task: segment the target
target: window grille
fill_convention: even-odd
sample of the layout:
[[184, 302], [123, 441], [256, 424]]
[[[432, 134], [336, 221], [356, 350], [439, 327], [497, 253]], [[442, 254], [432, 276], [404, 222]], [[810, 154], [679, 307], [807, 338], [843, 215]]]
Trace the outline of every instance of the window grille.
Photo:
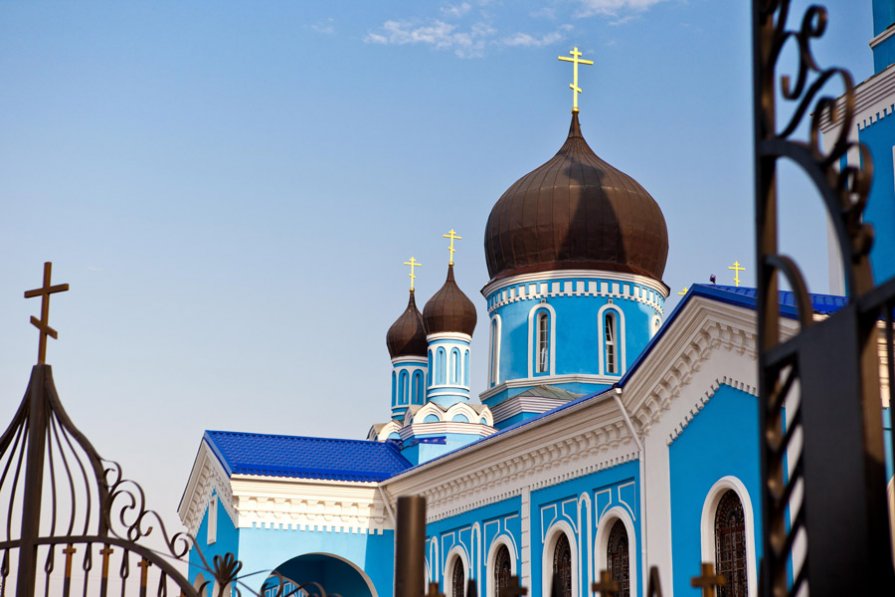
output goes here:
[[455, 557], [453, 565], [451, 587], [452, 585], [452, 597], [464, 597], [465, 593], [465, 572], [462, 561], [459, 557]]
[[572, 597], [572, 569], [571, 565], [572, 559], [571, 547], [568, 539], [564, 533], [558, 535], [554, 549], [553, 566], [553, 595], [550, 597]]
[[536, 371], [539, 373], [544, 373], [548, 371], [549, 343], [549, 318], [547, 313], [542, 312], [537, 315], [537, 364]]
[[512, 575], [509, 549], [504, 545], [499, 548], [495, 558], [495, 564], [493, 572], [493, 580], [495, 588], [495, 597], [508, 597], [517, 593], [512, 592], [511, 577]]
[[717, 509], [714, 522], [715, 530], [715, 552], [717, 573], [725, 575], [728, 584], [718, 588], [718, 597], [747, 597], [748, 593], [747, 580], [747, 566], [745, 528], [745, 519], [743, 506], [737, 494], [732, 490], [728, 490], [722, 496]]
[[616, 597], [630, 597], [630, 572], [629, 549], [629, 541], [626, 528], [620, 520], [616, 520], [613, 524], [609, 535], [607, 551], [607, 557], [608, 569], [615, 581], [619, 583], [619, 591]]
[[611, 374], [618, 374], [617, 349], [616, 316], [611, 313], [606, 313], [604, 320], [604, 334], [606, 362], [606, 373]]

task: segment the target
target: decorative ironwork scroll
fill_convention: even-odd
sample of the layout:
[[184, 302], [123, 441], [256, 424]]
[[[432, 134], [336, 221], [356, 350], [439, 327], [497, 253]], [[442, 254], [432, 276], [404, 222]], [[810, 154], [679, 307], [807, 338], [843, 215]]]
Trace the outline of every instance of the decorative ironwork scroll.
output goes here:
[[[842, 68], [822, 68], [813, 57], [812, 43], [826, 31], [827, 11], [815, 5], [807, 9], [797, 28], [789, 29], [790, 0], [753, 0], [753, 61], [756, 199], [756, 244], [762, 480], [762, 555], [760, 595], [794, 595], [807, 586], [812, 594], [895, 594], [886, 503], [877, 339], [881, 309], [895, 298], [895, 284], [874, 289], [868, 254], [874, 237], [871, 227], [861, 220], [872, 180], [872, 159], [867, 148], [848, 140], [854, 124], [855, 98], [852, 76]], [[808, 177], [822, 200], [840, 251], [849, 297], [848, 306], [823, 321], [814, 321], [807, 285], [795, 261], [778, 250], [776, 174], [780, 160], [792, 162]], [[782, 274], [793, 291], [798, 311], [798, 332], [783, 338], [777, 284]], [[820, 122], [826, 117], [841, 121], [838, 136], [825, 151], [820, 144]], [[777, 77], [782, 54], [791, 48], [797, 57], [795, 72]], [[842, 158], [851, 150], [860, 154], [859, 165], [844, 165]], [[776, 107], [778, 96], [791, 113], [778, 121]], [[808, 141], [793, 138], [807, 119]], [[832, 85], [845, 88], [841, 100], [829, 95]]]

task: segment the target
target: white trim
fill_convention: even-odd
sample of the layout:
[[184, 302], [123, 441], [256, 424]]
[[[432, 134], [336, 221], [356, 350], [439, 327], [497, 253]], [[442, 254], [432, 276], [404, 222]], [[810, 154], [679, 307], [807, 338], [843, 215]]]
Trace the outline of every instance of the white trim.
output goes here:
[[[598, 343], [599, 375], [609, 377], [615, 378], [615, 381], [626, 373], [626, 344], [625, 340], [626, 328], [624, 313], [618, 306], [612, 303], [608, 303], [599, 309], [597, 314], [598, 332]], [[605, 371], [605, 349], [604, 328], [605, 312], [611, 310], [616, 314], [617, 322], [616, 339], [616, 343], [618, 363], [618, 372], [613, 374], [607, 374]]]
[[618, 376], [609, 376], [589, 374], [562, 374], [560, 375], [547, 375], [509, 380], [502, 383], [479, 394], [479, 398], [483, 401], [508, 389], [541, 385], [552, 385], [564, 383], [582, 383], [612, 385], [618, 381]]
[[650, 334], [650, 338], [654, 337], [661, 327], [662, 323], [662, 319], [660, 315], [655, 315], [651, 321]]
[[465, 548], [462, 543], [458, 543], [449, 550], [444, 560], [445, 566], [444, 565], [443, 585], [445, 597], [465, 597], [462, 594], [458, 596], [454, 595], [453, 591], [452, 580], [454, 565], [453, 560], [458, 559], [464, 568], [464, 582], [463, 593], [470, 578], [471, 580], [469, 558]]
[[401, 357], [397, 357], [391, 360], [393, 366], [404, 365], [404, 364], [417, 365], [421, 368], [426, 369], [428, 366], [427, 356], [403, 356]]
[[427, 342], [430, 343], [440, 340], [452, 340], [464, 342], [468, 344], [471, 343], [472, 337], [467, 334], [456, 332], [438, 332], [440, 333], [430, 334], [426, 336]]
[[572, 596], [579, 596], [579, 554], [576, 535], [570, 524], [564, 520], [558, 519], [549, 528], [542, 547], [542, 595], [551, 595], [551, 589], [553, 577], [553, 559], [557, 537], [560, 533], [565, 534], [569, 541], [571, 554]]
[[500, 382], [500, 358], [502, 325], [502, 317], [498, 314], [494, 314], [491, 318], [489, 325], [489, 388], [497, 386]]
[[515, 546], [512, 541], [511, 536], [505, 533], [499, 533], [492, 541], [487, 555], [485, 573], [487, 581], [486, 585], [487, 597], [497, 597], [495, 588], [494, 575], [497, 551], [502, 546], [506, 546], [510, 555], [511, 571], [511, 575], [517, 576], [517, 561], [518, 557]]
[[515, 285], [529, 282], [550, 281], [565, 279], [607, 280], [639, 284], [647, 287], [659, 293], [665, 300], [669, 295], [669, 289], [661, 282], [645, 276], [598, 270], [550, 270], [541, 272], [520, 275], [503, 278], [494, 282], [490, 282], [480, 291], [486, 298], [496, 291]]
[[757, 597], [757, 575], [756, 548], [754, 532], [754, 520], [751, 500], [745, 485], [737, 478], [733, 476], [725, 476], [718, 480], [708, 492], [702, 509], [701, 526], [701, 561], [714, 564], [716, 560], [715, 547], [715, 517], [719, 503], [722, 497], [728, 490], [732, 490], [738, 497], [743, 507], [746, 539], [747, 579], [749, 597]]
[[629, 595], [638, 595], [638, 583], [639, 573], [637, 553], [637, 537], [633, 521], [628, 511], [620, 506], [614, 506], [601, 514], [597, 527], [597, 535], [594, 550], [595, 577], [599, 575], [602, 570], [608, 570], [607, 553], [610, 532], [616, 521], [620, 521], [624, 525], [628, 538], [629, 562], [629, 582], [630, 588]]
[[[550, 376], [555, 375], [556, 345], [556, 313], [554, 308], [548, 303], [538, 303], [529, 311], [528, 318], [528, 377], [538, 379]], [[533, 328], [535, 316], [540, 309], [547, 310], [550, 318], [549, 343], [549, 369], [546, 375], [534, 376], [534, 357], [533, 336], [538, 332]]]
[[218, 502], [219, 500], [216, 493], [213, 490], [209, 500], [208, 508], [207, 527], [207, 532], [206, 543], [209, 545], [216, 543], [216, 539], [218, 520]]
[[869, 47], [874, 48], [887, 39], [895, 35], [895, 27], [889, 27], [883, 31], [878, 35], [874, 37], [869, 41]]

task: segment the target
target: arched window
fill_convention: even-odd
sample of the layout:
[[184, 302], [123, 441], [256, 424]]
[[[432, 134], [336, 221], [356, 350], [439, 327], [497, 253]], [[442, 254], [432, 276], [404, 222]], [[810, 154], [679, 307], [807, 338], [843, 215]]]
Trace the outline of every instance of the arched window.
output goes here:
[[450, 383], [458, 384], [462, 384], [461, 371], [461, 359], [459, 350], [455, 348], [451, 350], [451, 376]]
[[427, 380], [427, 387], [433, 384], [433, 353], [430, 349], [428, 352], [428, 357]]
[[572, 555], [569, 541], [565, 533], [560, 532], [557, 537], [553, 554], [553, 576], [551, 597], [572, 597]]
[[490, 347], [490, 358], [489, 377], [490, 385], [493, 386], [497, 384], [499, 380], [499, 321], [496, 316], [491, 322]]
[[470, 384], [470, 377], [469, 354], [469, 350], [464, 350], [463, 355], [463, 380], [462, 385], [469, 386]]
[[451, 577], [451, 597], [465, 597], [465, 572], [463, 563], [460, 557], [455, 557], [454, 559]]
[[506, 597], [515, 593], [510, 593], [512, 569], [509, 550], [506, 545], [502, 545], [498, 550], [494, 562], [495, 562], [492, 577], [495, 589], [494, 594], [497, 597]]
[[535, 373], [545, 373], [549, 371], [549, 316], [546, 311], [542, 311], [537, 314], [536, 321], [536, 351], [535, 358], [536, 360]]
[[630, 593], [630, 572], [629, 547], [627, 531], [622, 521], [617, 519], [613, 524], [609, 535], [606, 560], [613, 579], [619, 583], [619, 597], [628, 597]]
[[612, 311], [607, 311], [604, 316], [603, 328], [604, 338], [605, 374], [618, 374], [619, 369], [618, 352], [618, 316]]
[[444, 348], [439, 347], [436, 352], [435, 367], [435, 384], [445, 384], [446, 370], [446, 354]]
[[397, 375], [394, 370], [392, 373], [392, 404], [395, 405], [397, 404]]
[[409, 385], [409, 376], [407, 370], [402, 370], [399, 377], [399, 396], [398, 400], [399, 404], [406, 404], [408, 398], [407, 394]]
[[413, 373], [413, 386], [411, 398], [411, 402], [415, 404], [422, 404], [424, 400], [423, 397], [423, 379], [421, 371], [418, 370]]
[[745, 515], [743, 505], [735, 491], [727, 490], [720, 499], [716, 511], [714, 524], [715, 532], [715, 557], [717, 573], [725, 575], [728, 584], [718, 589], [718, 597], [746, 597], [748, 593]]

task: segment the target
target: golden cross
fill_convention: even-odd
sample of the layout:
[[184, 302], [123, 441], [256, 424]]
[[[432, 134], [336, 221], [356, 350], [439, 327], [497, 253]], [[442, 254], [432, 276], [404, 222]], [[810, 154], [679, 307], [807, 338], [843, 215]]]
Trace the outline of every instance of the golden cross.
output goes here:
[[412, 256], [409, 261], [406, 261], [402, 264], [410, 267], [410, 271], [409, 275], [410, 281], [410, 290], [414, 292], [414, 283], [416, 276], [415, 272], [415, 268], [423, 265], [414, 259], [416, 258]]
[[701, 576], [691, 578], [691, 586], [695, 588], [701, 588], [702, 593], [702, 597], [715, 597], [715, 587], [726, 586], [726, 577], [720, 574], [716, 575], [714, 569], [713, 563], [701, 563]]
[[688, 292], [688, 287], [684, 287], [682, 290], [677, 293], [678, 295], [683, 296]]
[[605, 597], [616, 597], [621, 589], [619, 583], [613, 577], [610, 571], [606, 570], [602, 570], [600, 573], [600, 581], [592, 583], [591, 587], [591, 591], [599, 593]]
[[735, 273], [734, 278], [735, 286], [739, 288], [740, 282], [739, 273], [745, 271], [745, 268], [740, 265], [738, 261], [735, 261], [733, 265], [727, 267], [729, 270], [733, 270]]
[[582, 91], [578, 84], [578, 65], [593, 65], [594, 61], [581, 59], [582, 53], [575, 46], [570, 53], [572, 57], [570, 58], [566, 56], [559, 56], [557, 60], [573, 63], [573, 82], [569, 86], [573, 93], [573, 112], [578, 112], [578, 96]]
[[455, 251], [454, 244], [455, 240], [462, 240], [462, 237], [456, 234], [455, 230], [452, 228], [448, 233], [441, 235], [445, 238], [450, 239], [449, 252], [450, 254], [449, 265], [454, 265], [454, 255]]
[[37, 289], [26, 291], [23, 296], [27, 299], [42, 296], [41, 309], [41, 316], [39, 320], [31, 315], [30, 322], [40, 330], [38, 364], [44, 364], [46, 359], [47, 335], [58, 340], [58, 335], [56, 330], [49, 326], [49, 303], [50, 295], [55, 293], [64, 292], [69, 290], [69, 284], [60, 284], [55, 286], [51, 286], [51, 280], [52, 262], [45, 262], [43, 274], [43, 286]]

